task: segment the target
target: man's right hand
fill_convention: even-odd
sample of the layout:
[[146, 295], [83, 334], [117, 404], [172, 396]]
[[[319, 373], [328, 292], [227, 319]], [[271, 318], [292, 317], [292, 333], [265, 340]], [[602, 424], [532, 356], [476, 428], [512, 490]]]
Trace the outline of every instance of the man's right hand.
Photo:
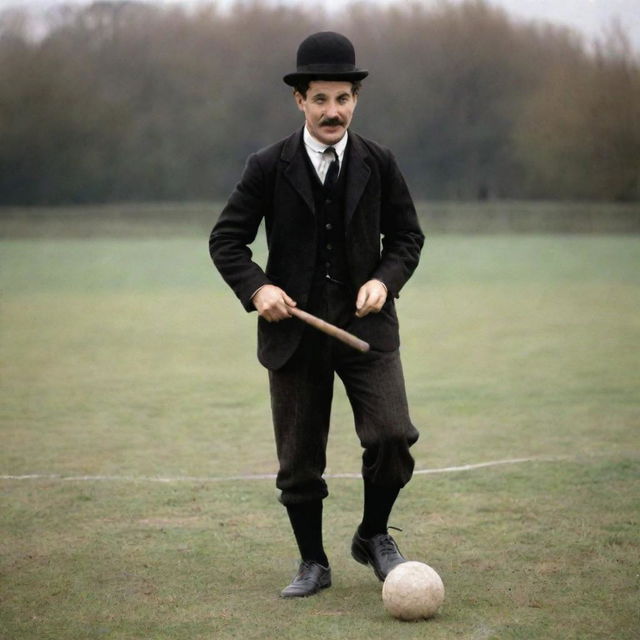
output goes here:
[[291, 298], [280, 288], [274, 285], [263, 285], [254, 295], [252, 299], [254, 305], [261, 317], [270, 322], [275, 322], [292, 317], [287, 306], [296, 307], [296, 302]]

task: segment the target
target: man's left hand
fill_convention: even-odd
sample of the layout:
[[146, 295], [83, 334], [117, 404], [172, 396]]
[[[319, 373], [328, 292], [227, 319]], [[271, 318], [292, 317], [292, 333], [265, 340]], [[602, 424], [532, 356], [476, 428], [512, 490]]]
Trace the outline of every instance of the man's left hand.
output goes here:
[[378, 313], [385, 303], [387, 296], [387, 290], [385, 286], [380, 280], [372, 279], [363, 284], [359, 289], [356, 301], [356, 316], [361, 318], [371, 313]]

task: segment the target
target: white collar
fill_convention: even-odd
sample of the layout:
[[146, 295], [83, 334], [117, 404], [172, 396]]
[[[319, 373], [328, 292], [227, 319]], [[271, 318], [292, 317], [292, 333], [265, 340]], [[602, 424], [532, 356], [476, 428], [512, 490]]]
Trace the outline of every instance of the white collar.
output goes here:
[[335, 150], [341, 163], [348, 140], [348, 131], [345, 131], [345, 134], [342, 139], [333, 145], [328, 145], [321, 142], [311, 135], [305, 124], [304, 128], [304, 132], [303, 136], [304, 142], [308, 150], [321, 154], [330, 146], [332, 146]]

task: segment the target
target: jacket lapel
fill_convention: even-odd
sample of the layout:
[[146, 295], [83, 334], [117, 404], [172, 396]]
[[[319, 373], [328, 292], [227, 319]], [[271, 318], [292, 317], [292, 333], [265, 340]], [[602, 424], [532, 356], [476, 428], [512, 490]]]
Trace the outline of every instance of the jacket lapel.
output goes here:
[[[367, 162], [368, 154], [367, 149], [357, 134], [349, 133], [349, 162], [346, 179], [345, 212], [345, 228], [349, 224], [361, 198], [370, 176], [371, 171]], [[287, 165], [283, 172], [285, 177], [302, 198], [311, 212], [315, 215], [315, 207], [310, 176], [305, 156], [306, 152], [303, 142], [302, 131], [298, 131], [289, 137], [284, 144], [281, 158]]]
[[281, 159], [287, 164], [283, 173], [285, 177], [302, 198], [311, 212], [315, 215], [315, 208], [311, 182], [306, 160], [305, 156], [306, 152], [302, 139], [302, 129], [289, 137], [285, 142], [281, 156]]
[[345, 199], [345, 228], [347, 228], [359, 203], [370, 176], [371, 171], [367, 162], [368, 151], [357, 134], [349, 133], [349, 163], [346, 177], [347, 181]]

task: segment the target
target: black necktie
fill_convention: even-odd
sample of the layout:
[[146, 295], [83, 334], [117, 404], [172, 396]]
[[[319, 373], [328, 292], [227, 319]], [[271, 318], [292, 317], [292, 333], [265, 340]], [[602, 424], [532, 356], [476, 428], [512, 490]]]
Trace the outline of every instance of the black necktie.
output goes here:
[[333, 147], [329, 147], [323, 152], [332, 158], [332, 161], [329, 167], [325, 178], [324, 185], [327, 190], [331, 190], [334, 188], [338, 178], [340, 167], [337, 153]]

